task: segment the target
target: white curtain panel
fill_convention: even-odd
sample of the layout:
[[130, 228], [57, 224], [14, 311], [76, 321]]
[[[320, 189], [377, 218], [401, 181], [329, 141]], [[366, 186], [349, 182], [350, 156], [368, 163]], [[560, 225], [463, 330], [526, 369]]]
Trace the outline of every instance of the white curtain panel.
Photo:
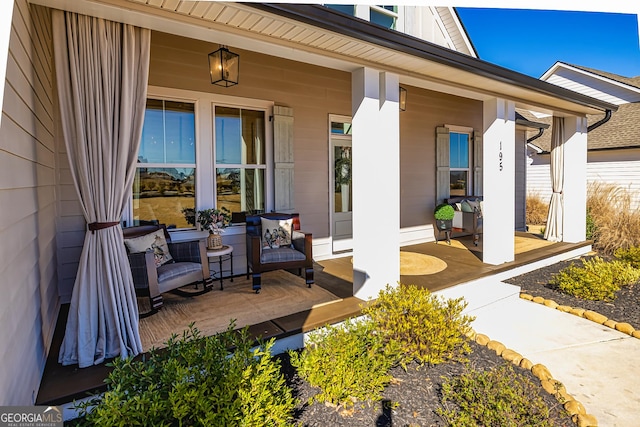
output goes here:
[[53, 24], [57, 85], [62, 127], [71, 170], [85, 218], [91, 231], [86, 233], [71, 301], [64, 339], [58, 361], [64, 365], [78, 364], [81, 368], [101, 363], [107, 358], [136, 355], [142, 351], [138, 327], [138, 312], [134, 286], [119, 224], [133, 181], [145, 110], [150, 48], [150, 30], [67, 12], [53, 11]]
[[552, 188], [552, 192], [545, 231], [544, 238], [550, 241], [559, 242], [563, 240], [563, 213], [564, 205], [563, 196], [564, 174], [564, 146], [563, 142], [564, 134], [564, 118], [554, 116], [552, 125], [551, 146], [550, 169]]

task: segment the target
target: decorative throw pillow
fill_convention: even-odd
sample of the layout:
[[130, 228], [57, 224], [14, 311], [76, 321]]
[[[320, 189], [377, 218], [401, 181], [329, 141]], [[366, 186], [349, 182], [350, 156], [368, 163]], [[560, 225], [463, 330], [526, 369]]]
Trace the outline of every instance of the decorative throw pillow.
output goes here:
[[482, 212], [482, 208], [481, 201], [477, 200], [469, 200], [468, 202], [472, 212], [476, 212], [476, 211], [481, 214]]
[[472, 213], [473, 211], [473, 206], [470, 204], [473, 203], [469, 200], [466, 200], [466, 199], [461, 202], [461, 211], [464, 212]]
[[133, 238], [125, 239], [124, 241], [130, 253], [145, 252], [150, 249], [153, 250], [156, 268], [173, 260], [166, 241], [163, 230], [159, 230], [149, 234]]
[[291, 236], [293, 219], [280, 220], [276, 220], [261, 218], [261, 222], [262, 232], [261, 241], [263, 249], [272, 249], [291, 245]]

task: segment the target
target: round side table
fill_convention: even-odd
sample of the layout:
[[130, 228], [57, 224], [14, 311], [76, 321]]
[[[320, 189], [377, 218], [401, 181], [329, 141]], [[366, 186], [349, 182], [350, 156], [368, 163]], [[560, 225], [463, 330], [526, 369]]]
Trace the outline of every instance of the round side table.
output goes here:
[[207, 249], [207, 257], [212, 258], [217, 257], [219, 265], [219, 271], [220, 289], [223, 290], [223, 274], [222, 265], [223, 261], [230, 260], [230, 279], [233, 283], [233, 257], [232, 253], [234, 249], [232, 245], [225, 245], [219, 249]]

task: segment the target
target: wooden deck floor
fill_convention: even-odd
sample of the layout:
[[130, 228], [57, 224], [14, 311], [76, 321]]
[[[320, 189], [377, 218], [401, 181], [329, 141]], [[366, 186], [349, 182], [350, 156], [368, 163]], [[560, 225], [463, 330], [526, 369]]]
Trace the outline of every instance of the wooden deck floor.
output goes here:
[[[577, 244], [538, 242], [524, 240], [515, 257], [515, 261], [497, 266], [484, 265], [480, 260], [482, 247], [474, 248], [470, 239], [461, 238], [453, 241], [451, 247], [444, 242], [437, 243], [433, 242], [403, 247], [403, 251], [433, 256], [447, 263], [445, 270], [436, 273], [424, 275], [402, 275], [400, 281], [404, 284], [414, 284], [434, 291], [483, 277], [514, 269], [520, 266], [586, 246], [588, 242]], [[255, 337], [269, 338], [274, 337], [281, 338], [309, 331], [327, 324], [337, 322], [358, 314], [363, 301], [352, 296], [352, 267], [350, 256], [320, 262], [316, 264], [315, 273], [316, 284], [336, 296], [336, 302], [331, 303], [254, 324], [249, 327], [249, 332]], [[69, 305], [65, 305], [61, 309], [49, 355], [36, 403], [38, 405], [60, 405], [82, 397], [87, 397], [87, 393], [106, 390], [104, 381], [110, 370], [107, 366], [101, 365], [80, 369], [76, 366], [63, 367], [56, 360], [62, 340]], [[523, 233], [522, 238], [536, 238]], [[250, 297], [262, 297], [261, 293]], [[219, 297], [224, 298], [223, 290]]]

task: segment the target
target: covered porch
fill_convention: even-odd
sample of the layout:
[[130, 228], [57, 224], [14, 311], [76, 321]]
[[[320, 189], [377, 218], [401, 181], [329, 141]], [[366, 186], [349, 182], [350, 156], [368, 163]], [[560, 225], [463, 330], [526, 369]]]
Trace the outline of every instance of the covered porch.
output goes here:
[[[148, 81], [141, 83], [136, 103], [161, 104], [160, 112], [178, 110], [193, 123], [180, 148], [190, 153], [180, 163], [163, 159], [148, 163], [135, 147], [140, 138], [130, 137], [130, 161], [114, 156], [130, 174], [149, 177], [159, 169], [174, 180], [190, 177], [196, 188], [186, 189], [196, 210], [221, 205], [228, 192], [257, 200], [256, 210], [300, 213], [303, 230], [313, 233], [313, 253], [318, 265], [315, 285], [325, 293], [285, 312], [264, 312], [266, 317], [242, 320], [258, 336], [301, 341], [298, 334], [359, 312], [359, 305], [388, 284], [417, 282], [433, 291], [492, 275], [502, 275], [584, 249], [586, 114], [603, 111], [610, 105], [479, 60], [463, 54], [314, 5], [285, 5], [137, 0], [33, 0], [20, 2], [18, 19], [31, 25], [17, 27], [35, 37], [24, 37], [26, 49], [37, 59], [25, 75], [11, 62], [18, 86], [43, 96], [22, 123], [39, 122], [33, 118], [46, 115], [48, 154], [53, 159], [46, 175], [32, 174], [56, 191], [35, 191], [54, 196], [50, 216], [33, 207], [35, 223], [6, 226], [13, 231], [5, 246], [8, 253], [21, 231], [48, 236], [45, 253], [34, 249], [28, 267], [47, 259], [48, 282], [40, 284], [27, 267], [11, 274], [11, 283], [22, 283], [27, 276], [35, 283], [32, 293], [12, 296], [4, 304], [9, 331], [23, 331], [25, 323], [41, 327], [22, 335], [13, 348], [0, 353], [12, 357], [11, 369], [19, 365], [16, 354], [33, 354], [29, 380], [22, 381], [19, 370], [8, 369], [1, 379], [21, 385], [9, 400], [24, 403], [40, 388], [37, 403], [55, 403], [101, 385], [107, 370], [101, 359], [148, 350], [138, 342], [145, 326], [140, 324], [117, 224], [142, 219], [129, 183], [120, 185], [112, 213], [87, 217], [75, 184], [88, 182], [85, 176], [73, 177], [70, 147], [82, 148], [84, 138], [66, 138], [79, 144], [67, 146], [58, 125], [63, 107], [59, 107], [58, 63], [53, 63], [54, 52], [70, 53], [53, 41], [53, 17], [65, 11], [135, 28], [148, 35]], [[525, 146], [525, 131], [519, 132], [514, 113], [517, 106], [565, 118], [566, 124], [561, 143], [566, 144], [564, 201], [569, 205], [562, 243], [547, 246], [534, 258], [520, 258], [514, 240], [515, 185], [518, 168], [517, 145]], [[475, 251], [433, 243], [433, 208], [450, 194], [448, 154], [449, 131], [468, 135], [467, 195], [484, 196], [484, 247]], [[353, 167], [350, 248], [354, 263], [344, 261], [336, 248], [337, 226], [333, 220], [336, 182], [333, 138], [338, 128], [343, 130], [339, 137], [351, 140]], [[249, 141], [264, 158], [254, 161], [227, 160], [217, 151], [227, 142], [215, 132], [217, 123], [250, 111], [250, 125], [260, 127], [259, 136]], [[243, 58], [240, 84], [225, 89], [211, 84], [206, 56], [221, 46], [230, 46]], [[58, 358], [70, 300], [79, 325], [95, 324], [83, 351], [85, 368], [79, 369], [73, 356], [61, 366]], [[257, 297], [241, 280], [246, 265], [241, 245], [233, 244], [239, 267], [233, 287], [206, 295], [207, 314], [216, 317], [216, 303], [233, 318], [252, 304], [225, 299], [233, 288], [248, 290], [246, 297], [266, 299], [266, 292]], [[403, 275], [400, 247], [406, 252], [435, 257], [448, 265], [439, 273]], [[88, 309], [77, 293], [95, 299], [104, 287], [126, 294], [110, 312], [105, 302]], [[122, 170], [110, 164], [95, 170], [95, 180], [111, 191], [115, 187], [104, 172]], [[117, 335], [122, 343], [101, 350], [103, 338]], [[96, 153], [122, 145], [106, 137]], [[399, 112], [400, 87], [408, 92], [406, 110]], [[99, 255], [98, 248], [118, 255], [121, 263]], [[244, 241], [243, 224], [227, 236]], [[71, 350], [78, 335], [72, 326], [67, 331]], [[186, 325], [166, 325], [166, 332], [180, 332]], [[277, 279], [285, 286], [296, 286], [294, 277]], [[89, 208], [99, 210], [103, 197], [99, 194]], [[86, 231], [91, 224], [107, 225], [111, 228]], [[257, 176], [253, 186], [246, 186], [248, 175]], [[163, 342], [160, 333], [148, 343]], [[171, 214], [182, 215], [175, 202]], [[11, 91], [13, 98], [31, 98]], [[118, 328], [125, 316], [129, 327]], [[23, 52], [15, 40], [10, 47]], [[42, 90], [34, 81], [46, 80]], [[26, 54], [14, 60], [29, 62]], [[97, 322], [107, 312], [108, 322]], [[47, 359], [43, 380], [38, 380]], [[9, 130], [22, 136], [17, 126]], [[123, 274], [109, 274], [118, 267]], [[36, 126], [33, 135], [44, 133]]]
[[[248, 326], [250, 335], [262, 339], [276, 338], [278, 342], [275, 348], [281, 350], [301, 345], [304, 333], [331, 323], [335, 323], [359, 314], [363, 300], [353, 296], [352, 271], [352, 260], [350, 256], [318, 262], [315, 267], [316, 275], [315, 291], [307, 288], [303, 279], [288, 272], [277, 272], [267, 277], [272, 286], [265, 286], [259, 298], [263, 305], [256, 307], [256, 296], [251, 289], [251, 281], [243, 275], [235, 277], [233, 283], [226, 279], [224, 291], [216, 289], [209, 293], [186, 301], [180, 297], [168, 297], [165, 306], [159, 313], [141, 321], [141, 333], [146, 352], [151, 346], [162, 347], [162, 342], [174, 333], [179, 335], [194, 321], [196, 327], [208, 335], [224, 330], [233, 318], [238, 328]], [[428, 265], [400, 265], [406, 274], [400, 274], [400, 282], [424, 287], [435, 293], [453, 288], [457, 285], [478, 283], [479, 296], [469, 295], [470, 299], [479, 298], [485, 301], [496, 301], [504, 296], [499, 293], [493, 295], [479, 283], [484, 279], [503, 280], [563, 260], [581, 255], [591, 250], [589, 242], [575, 243], [552, 243], [542, 240], [539, 235], [518, 232], [514, 236], [516, 251], [515, 260], [498, 266], [484, 264], [480, 259], [482, 247], [474, 247], [472, 235], [454, 238], [452, 244], [429, 242], [400, 248], [401, 260], [403, 253], [431, 257], [444, 263], [444, 268], [440, 265], [433, 268]], [[40, 405], [62, 405], [86, 396], [88, 392], [106, 390], [104, 380], [111, 370], [103, 364], [81, 369], [76, 366], [61, 366], [57, 360], [57, 353], [63, 337], [68, 305], [64, 305], [59, 316], [54, 338], [36, 403]], [[181, 315], [188, 308], [189, 316]], [[470, 304], [479, 304], [477, 299]], [[289, 302], [279, 305], [285, 299]]]

